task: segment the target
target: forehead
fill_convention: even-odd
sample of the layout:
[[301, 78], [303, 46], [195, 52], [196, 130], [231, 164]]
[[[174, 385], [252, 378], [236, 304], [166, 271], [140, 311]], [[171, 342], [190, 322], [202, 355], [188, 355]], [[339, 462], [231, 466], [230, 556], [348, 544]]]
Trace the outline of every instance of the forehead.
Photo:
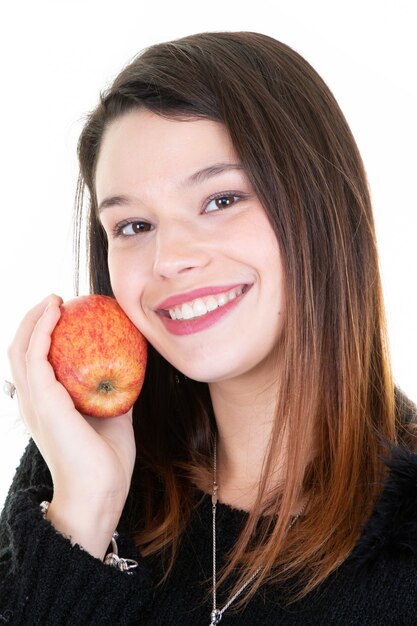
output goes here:
[[98, 193], [112, 180], [117, 179], [121, 182], [134, 179], [144, 181], [157, 178], [178, 183], [183, 178], [214, 163], [236, 162], [237, 158], [231, 139], [224, 125], [218, 122], [206, 119], [192, 118], [187, 119], [167, 118], [145, 110], [133, 110], [110, 123], [104, 134], [98, 158], [96, 172], [96, 188]]

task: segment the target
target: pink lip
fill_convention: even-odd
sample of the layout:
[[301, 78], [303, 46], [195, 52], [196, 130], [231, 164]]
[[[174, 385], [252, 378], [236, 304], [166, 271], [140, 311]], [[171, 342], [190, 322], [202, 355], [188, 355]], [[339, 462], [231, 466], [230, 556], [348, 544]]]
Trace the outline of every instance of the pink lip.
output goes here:
[[204, 315], [188, 320], [172, 320], [170, 316], [165, 316], [160, 313], [160, 318], [161, 322], [170, 333], [174, 335], [190, 335], [204, 330], [212, 326], [218, 322], [231, 311], [236, 308], [248, 292], [252, 286], [248, 284], [241, 295], [230, 301], [226, 304], [213, 310]]
[[221, 293], [229, 291], [234, 288], [243, 285], [243, 283], [238, 283], [236, 284], [205, 287], [174, 295], [161, 302], [155, 310], [167, 310], [176, 306], [196, 299], [197, 298]]

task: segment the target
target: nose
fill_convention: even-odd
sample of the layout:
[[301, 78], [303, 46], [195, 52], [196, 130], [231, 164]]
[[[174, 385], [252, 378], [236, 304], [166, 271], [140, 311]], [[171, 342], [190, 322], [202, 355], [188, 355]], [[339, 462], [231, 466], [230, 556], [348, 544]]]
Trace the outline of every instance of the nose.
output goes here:
[[156, 276], [167, 278], [173, 278], [180, 274], [206, 266], [209, 262], [210, 258], [208, 247], [200, 237], [190, 228], [185, 225], [186, 224], [174, 223], [164, 226], [160, 225], [155, 238], [156, 245], [153, 271]]

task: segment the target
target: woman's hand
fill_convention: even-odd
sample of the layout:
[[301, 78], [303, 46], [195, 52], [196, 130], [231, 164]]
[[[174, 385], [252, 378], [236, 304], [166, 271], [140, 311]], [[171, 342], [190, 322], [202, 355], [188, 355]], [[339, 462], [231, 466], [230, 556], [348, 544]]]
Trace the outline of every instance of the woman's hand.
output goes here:
[[9, 350], [10, 363], [22, 417], [51, 472], [54, 488], [54, 493], [47, 517], [57, 529], [95, 556], [103, 558], [119, 519], [128, 493], [135, 460], [135, 445], [131, 411], [119, 417], [103, 419], [83, 416], [75, 409], [73, 401], [63, 385], [57, 381], [48, 359], [52, 331], [59, 319], [61, 298], [52, 294], [27, 313], [21, 323]]

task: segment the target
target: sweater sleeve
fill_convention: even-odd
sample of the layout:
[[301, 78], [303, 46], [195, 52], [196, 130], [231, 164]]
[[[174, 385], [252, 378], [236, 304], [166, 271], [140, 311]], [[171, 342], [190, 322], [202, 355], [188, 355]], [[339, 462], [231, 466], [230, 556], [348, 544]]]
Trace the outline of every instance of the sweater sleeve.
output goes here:
[[0, 623], [38, 626], [127, 624], [137, 621], [149, 598], [151, 582], [146, 566], [129, 538], [121, 533], [118, 542], [120, 556], [137, 560], [140, 566], [128, 573], [104, 564], [77, 545], [72, 545], [69, 539], [55, 530], [51, 523], [43, 518], [39, 505], [43, 499], [50, 500], [52, 495], [52, 483], [49, 471], [33, 441], [30, 441], [24, 453], [5, 502], [0, 521]]

